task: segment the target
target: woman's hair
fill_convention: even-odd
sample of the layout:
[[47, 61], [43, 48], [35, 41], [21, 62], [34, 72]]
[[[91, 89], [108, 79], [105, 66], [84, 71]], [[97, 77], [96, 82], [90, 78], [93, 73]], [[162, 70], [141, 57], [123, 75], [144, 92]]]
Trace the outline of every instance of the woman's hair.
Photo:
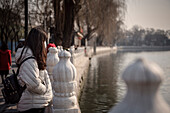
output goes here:
[[3, 51], [7, 50], [8, 48], [7, 44], [3, 41], [2, 40], [2, 44], [0, 49]]
[[47, 35], [44, 30], [39, 27], [34, 27], [36, 28], [32, 28], [28, 35], [28, 37], [27, 37], [25, 42], [25, 46], [30, 48], [32, 50], [33, 54], [36, 58], [38, 64], [38, 68], [41, 70], [44, 70], [46, 67], [46, 58], [47, 58], [45, 46], [44, 42], [46, 41], [47, 37]]

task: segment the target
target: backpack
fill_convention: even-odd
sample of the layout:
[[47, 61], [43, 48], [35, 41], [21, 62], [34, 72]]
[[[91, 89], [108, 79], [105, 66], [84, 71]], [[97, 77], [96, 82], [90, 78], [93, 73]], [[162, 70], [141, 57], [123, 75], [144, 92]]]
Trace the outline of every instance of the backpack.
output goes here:
[[35, 59], [35, 57], [31, 56], [33, 57], [29, 57], [23, 60], [18, 66], [17, 72], [16, 74], [14, 70], [12, 70], [13, 72], [13, 74], [8, 77], [4, 80], [4, 87], [1, 91], [5, 100], [5, 103], [10, 104], [14, 104], [18, 103], [21, 97], [23, 92], [26, 88], [26, 85], [23, 86], [23, 87], [18, 83], [17, 76], [18, 76], [20, 67], [26, 60], [31, 59]]

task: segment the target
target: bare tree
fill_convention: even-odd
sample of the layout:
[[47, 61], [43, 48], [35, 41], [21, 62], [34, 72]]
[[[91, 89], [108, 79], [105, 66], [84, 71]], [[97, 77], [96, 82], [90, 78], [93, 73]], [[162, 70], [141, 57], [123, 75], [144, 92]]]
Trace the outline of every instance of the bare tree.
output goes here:
[[113, 38], [117, 33], [115, 33], [121, 31], [121, 25], [123, 25], [124, 14], [126, 7], [125, 0], [106, 0], [108, 1], [102, 0], [84, 0], [84, 4], [83, 4], [82, 8], [79, 13], [79, 19], [83, 25], [84, 26], [88, 26], [85, 28], [87, 28], [85, 36], [89, 41], [92, 38], [94, 33], [97, 33], [99, 39], [97, 39], [98, 41], [103, 42], [103, 41], [112, 42]]
[[57, 45], [62, 45], [64, 49], [68, 48], [70, 47], [73, 34], [74, 26], [74, 21], [76, 16], [78, 12], [81, 7], [80, 2], [80, 0], [54, 0], [53, 2], [54, 6], [54, 10], [55, 14], [54, 12], [55, 20], [55, 39], [56, 39], [55, 41]]
[[[84, 37], [89, 40], [93, 37], [94, 33], [97, 33], [103, 42], [104, 40], [109, 42], [113, 40], [113, 33], [116, 29], [117, 28], [117, 32], [119, 32], [121, 28], [120, 26], [123, 24], [123, 19], [124, 11], [125, 7], [126, 9], [125, 0], [75, 0], [53, 0], [54, 7], [55, 23], [56, 41], [57, 45], [63, 45], [64, 49], [69, 47], [71, 43], [71, 39], [73, 35], [74, 29], [74, 24], [72, 24], [76, 21], [79, 28], [81, 27], [85, 28], [85, 32]], [[118, 28], [119, 25], [119, 30]]]
[[29, 7], [29, 25], [31, 28], [37, 25], [43, 25], [44, 28], [47, 32], [48, 28], [50, 28], [53, 23], [54, 25], [54, 19], [53, 19], [54, 17], [53, 4], [52, 5], [53, 1], [51, 0], [33, 0], [29, 2], [28, 1]]
[[[1, 41], [5, 41], [7, 44], [9, 39], [11, 40], [11, 44], [15, 38], [16, 39], [17, 36], [18, 38], [19, 32], [23, 32], [21, 31], [22, 27], [22, 24], [21, 19], [22, 21], [22, 17], [21, 15], [23, 14], [24, 2], [20, 0], [1, 0], [0, 3], [0, 16], [1, 14], [0, 23], [1, 39]], [[12, 47], [12, 45], [10, 46]], [[12, 49], [14, 48], [10, 48]]]
[[64, 15], [63, 2], [65, 1], [61, 0], [53, 0], [54, 11], [55, 23], [55, 41], [57, 45], [62, 45], [63, 32], [64, 24]]

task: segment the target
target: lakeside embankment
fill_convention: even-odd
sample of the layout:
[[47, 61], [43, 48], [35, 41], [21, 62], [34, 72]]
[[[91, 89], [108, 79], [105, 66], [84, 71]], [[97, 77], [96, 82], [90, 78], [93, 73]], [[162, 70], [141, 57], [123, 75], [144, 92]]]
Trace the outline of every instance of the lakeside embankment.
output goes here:
[[166, 51], [170, 50], [170, 46], [117, 46], [117, 50], [120, 51], [126, 51], [124, 52], [129, 51]]
[[[85, 80], [88, 73], [89, 66], [90, 62], [91, 59], [94, 55], [94, 51], [92, 47], [88, 47], [86, 51], [86, 55], [84, 50], [80, 51], [82, 52], [76, 52], [76, 50], [72, 56], [73, 62], [73, 63], [76, 68], [77, 72], [77, 78], [76, 76], [77, 80], [76, 78], [77, 82], [77, 96], [79, 99], [81, 92], [81, 91], [84, 85], [84, 80]], [[97, 47], [96, 49], [96, 53], [95, 55], [101, 55], [101, 54], [110, 52], [114, 49], [113, 48], [107, 47]], [[81, 49], [83, 48], [78, 48]]]
[[[116, 47], [96, 47], [96, 53], [94, 56], [94, 49], [93, 47], [89, 47], [86, 51], [86, 56], [84, 51], [78, 52], [74, 52], [73, 59], [73, 63], [77, 70], [77, 82], [78, 86], [77, 93], [78, 99], [81, 93], [81, 91], [84, 85], [84, 81], [86, 78], [88, 72], [90, 61], [91, 58], [96, 56], [111, 52], [129, 52], [146, 51], [170, 51], [170, 46], [118, 46]], [[79, 49], [84, 49], [82, 48], [81, 48]]]

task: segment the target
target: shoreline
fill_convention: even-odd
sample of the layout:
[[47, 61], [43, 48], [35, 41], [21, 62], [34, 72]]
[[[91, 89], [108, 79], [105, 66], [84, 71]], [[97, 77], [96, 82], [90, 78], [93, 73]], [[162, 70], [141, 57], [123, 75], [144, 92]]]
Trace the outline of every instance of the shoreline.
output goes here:
[[122, 52], [123, 50], [123, 52], [130, 51], [170, 51], [170, 46], [117, 46], [117, 50]]

